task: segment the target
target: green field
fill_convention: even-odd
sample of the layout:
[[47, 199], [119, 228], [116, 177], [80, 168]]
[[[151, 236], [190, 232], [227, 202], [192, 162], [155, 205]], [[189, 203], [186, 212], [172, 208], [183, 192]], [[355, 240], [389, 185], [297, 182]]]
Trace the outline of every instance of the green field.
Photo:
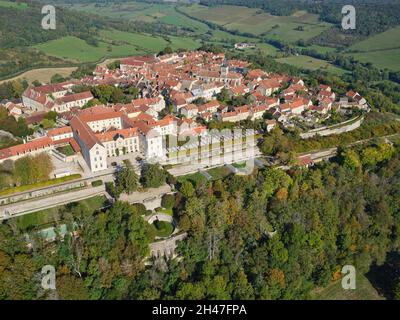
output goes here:
[[348, 55], [352, 56], [357, 60], [361, 62], [368, 63], [372, 63], [375, 67], [383, 69], [387, 68], [387, 69], [395, 71], [400, 71], [400, 48], [397, 49], [365, 52], [359, 53], [349, 53]]
[[69, 36], [47, 42], [35, 46], [35, 48], [43, 52], [48, 55], [62, 58], [70, 60], [72, 62], [94, 62], [99, 60], [104, 57], [119, 57], [144, 53], [138, 50], [134, 45], [122, 45], [116, 46], [107, 44], [100, 41], [97, 47], [89, 45], [83, 40], [76, 37]]
[[1, 0], [0, 1], [0, 7], [11, 8], [24, 9], [28, 7], [27, 3], [20, 3], [12, 2]]
[[[61, 219], [60, 213], [67, 208], [65, 206], [60, 206], [48, 209], [39, 211], [21, 216], [16, 218], [17, 226], [22, 230], [26, 230], [34, 228], [42, 228], [50, 226], [57, 220]], [[84, 205], [85, 205], [92, 211], [102, 208], [105, 205], [106, 199], [104, 196], [97, 196], [77, 202]]]
[[332, 74], [341, 75], [345, 73], [346, 71], [333, 65], [326, 61], [307, 56], [301, 55], [296, 56], [292, 56], [284, 58], [277, 59], [275, 60], [281, 63], [286, 63], [303, 69], [316, 70], [320, 70], [325, 71]]
[[[260, 9], [255, 9], [239, 6], [230, 6], [226, 5], [211, 7], [207, 7], [199, 5], [194, 5], [180, 9], [190, 15], [196, 18], [209, 21], [224, 27], [231, 31], [236, 30], [242, 33], [249, 33], [258, 36], [262, 35], [270, 39], [276, 39], [291, 42], [301, 39], [306, 40], [311, 38], [319, 34], [330, 27], [331, 25], [327, 23], [319, 21], [318, 15], [308, 13], [304, 11], [299, 11], [290, 16], [274, 16]], [[302, 30], [296, 30], [300, 26]]]
[[399, 41], [400, 37], [400, 27], [395, 27], [384, 32], [373, 36], [355, 44], [346, 50], [347, 54], [364, 63], [369, 62], [379, 68], [385, 68], [396, 71], [400, 71], [400, 45]]
[[48, 55], [70, 60], [72, 62], [93, 62], [98, 61], [104, 58], [121, 57], [135, 55], [157, 53], [163, 50], [166, 46], [170, 46], [174, 49], [187, 49], [192, 50], [198, 48], [200, 44], [192, 39], [183, 37], [168, 37], [170, 42], [161, 37], [156, 37], [145, 34], [132, 33], [113, 30], [104, 30], [100, 32], [99, 42], [97, 46], [90, 45], [83, 40], [76, 37], [69, 36], [54, 40], [34, 46], [37, 49]]
[[393, 28], [386, 31], [373, 36], [367, 39], [357, 43], [348, 48], [347, 52], [361, 52], [378, 51], [392, 49], [396, 49], [400, 48], [400, 42], [399, 44], [400, 34], [400, 26]]
[[357, 275], [356, 284], [356, 290], [344, 290], [341, 285], [341, 281], [334, 282], [327, 287], [322, 289], [315, 290], [311, 295], [311, 299], [320, 300], [383, 300], [385, 297], [380, 296], [376, 290], [371, 284], [367, 278], [363, 275]]

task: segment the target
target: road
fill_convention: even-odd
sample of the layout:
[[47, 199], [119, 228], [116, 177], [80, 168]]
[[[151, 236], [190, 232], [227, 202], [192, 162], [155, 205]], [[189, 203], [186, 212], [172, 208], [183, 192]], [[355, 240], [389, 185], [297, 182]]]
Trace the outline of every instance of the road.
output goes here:
[[[76, 191], [67, 192], [19, 202], [12, 204], [0, 206], [0, 220], [4, 219], [4, 212], [7, 211], [13, 216], [18, 216], [45, 209], [85, 199], [97, 195], [105, 194], [104, 185], [96, 188], [90, 187]], [[163, 194], [171, 192], [170, 186], [166, 185], [156, 189], [150, 189], [145, 192], [136, 192], [130, 195], [121, 194], [121, 200], [133, 203], [143, 203], [150, 210], [160, 206], [161, 198]], [[335, 156], [337, 151], [337, 147], [311, 151], [303, 154], [309, 154], [315, 163]], [[170, 173], [176, 176], [199, 172], [199, 164], [189, 165], [177, 166], [169, 170]], [[99, 179], [107, 180], [112, 178], [114, 174], [110, 171], [102, 174], [81, 180], [88, 181]], [[386, 139], [400, 135], [400, 133], [357, 141], [348, 146], [351, 146], [367, 142], [376, 139]], [[270, 159], [268, 156], [259, 156], [259, 152], [255, 157]], [[248, 157], [244, 159], [254, 158], [254, 154], [252, 157]], [[269, 161], [266, 165], [273, 165]], [[80, 181], [76, 179], [74, 182]], [[221, 164], [215, 166], [221, 166]], [[98, 188], [103, 188], [102, 190]]]
[[53, 195], [32, 200], [18, 202], [13, 204], [5, 205], [0, 207], [0, 220], [6, 219], [10, 216], [15, 217], [23, 215], [41, 210], [47, 209], [86, 199], [98, 195], [103, 195], [109, 197], [105, 190], [104, 185], [97, 187], [89, 187], [84, 189]]

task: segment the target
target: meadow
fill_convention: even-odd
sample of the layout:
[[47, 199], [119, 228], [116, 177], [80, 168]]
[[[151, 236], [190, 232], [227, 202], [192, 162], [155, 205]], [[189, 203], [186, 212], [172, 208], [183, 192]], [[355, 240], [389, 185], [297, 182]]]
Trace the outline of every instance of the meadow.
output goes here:
[[76, 4], [68, 6], [68, 8], [80, 11], [84, 11], [90, 13], [94, 12], [99, 15], [114, 18], [118, 18], [136, 21], [155, 22], [159, 21], [160, 22], [186, 28], [190, 27], [196, 33], [201, 34], [207, 32], [209, 28], [206, 24], [191, 19], [180, 13], [175, 10], [175, 6], [172, 4], [151, 4], [140, 2], [127, 2], [125, 3], [118, 3], [110, 4], [112, 3], [100, 4]]
[[135, 55], [157, 53], [163, 50], [166, 46], [170, 46], [174, 49], [187, 49], [192, 50], [198, 48], [201, 44], [190, 38], [169, 36], [166, 39], [145, 34], [132, 33], [113, 30], [104, 30], [100, 32], [99, 42], [97, 46], [90, 45], [83, 40], [72, 36], [65, 37], [40, 44], [33, 47], [48, 55], [66, 59], [74, 63], [91, 62], [95, 62], [105, 58], [121, 57]]
[[385, 68], [396, 71], [400, 71], [400, 46], [399, 42], [400, 36], [400, 26], [388, 30], [384, 32], [368, 38], [355, 44], [346, 50], [346, 54], [352, 56], [356, 59], [362, 62], [369, 62], [379, 68], [385, 69]]
[[242, 33], [248, 33], [257, 36], [264, 36], [270, 39], [275, 39], [290, 42], [294, 42], [301, 39], [307, 40], [319, 34], [331, 26], [330, 24], [319, 21], [318, 15], [308, 13], [304, 11], [299, 11], [290, 16], [274, 16], [262, 10], [249, 8], [238, 6], [231, 6], [225, 5], [213, 7], [207, 7], [199, 5], [193, 5], [188, 7], [182, 7], [181, 10], [194, 17], [199, 19], [206, 20], [224, 27], [232, 31], [238, 30]]
[[8, 1], [0, 0], [0, 7], [10, 8], [23, 9], [27, 8], [28, 7], [26, 3], [20, 3], [12, 2]]
[[301, 55], [296, 56], [292, 56], [284, 58], [276, 59], [276, 61], [282, 63], [286, 63], [303, 69], [316, 70], [320, 70], [325, 71], [329, 73], [337, 75], [341, 75], [346, 72], [345, 70], [335, 66], [324, 60], [317, 59], [309, 56]]

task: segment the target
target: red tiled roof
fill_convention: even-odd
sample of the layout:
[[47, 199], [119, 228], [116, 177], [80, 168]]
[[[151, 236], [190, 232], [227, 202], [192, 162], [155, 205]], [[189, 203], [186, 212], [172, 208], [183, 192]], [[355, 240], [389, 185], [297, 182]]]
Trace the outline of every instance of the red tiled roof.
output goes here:
[[97, 143], [101, 144], [97, 137], [95, 135], [86, 123], [81, 120], [80, 117], [76, 116], [77, 117], [73, 117], [70, 121], [71, 127], [73, 128], [74, 134], [76, 134], [85, 145], [88, 149], [90, 149]]
[[48, 137], [43, 137], [27, 142], [27, 143], [14, 146], [0, 150], [0, 159], [5, 159], [10, 157], [27, 153], [48, 147], [50, 147], [53, 143], [52, 139]]
[[125, 138], [134, 137], [132, 136], [137, 136], [138, 130], [137, 128], [127, 128], [125, 129], [115, 130], [111, 131], [103, 132], [105, 133], [96, 134], [96, 136], [101, 142], [105, 142], [113, 140], [117, 135], [120, 135], [124, 137]]
[[73, 132], [72, 131], [71, 127], [67, 126], [64, 127], [52, 129], [47, 132], [47, 136], [51, 137], [63, 134], [69, 133]]

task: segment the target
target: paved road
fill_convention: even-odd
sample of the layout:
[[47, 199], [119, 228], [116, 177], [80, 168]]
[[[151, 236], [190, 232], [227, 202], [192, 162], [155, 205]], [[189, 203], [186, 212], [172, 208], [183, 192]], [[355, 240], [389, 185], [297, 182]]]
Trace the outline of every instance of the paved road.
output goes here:
[[74, 191], [63, 193], [58, 194], [36, 199], [18, 202], [14, 204], [5, 205], [0, 207], [0, 220], [6, 218], [5, 214], [7, 211], [9, 215], [13, 217], [22, 215], [66, 204], [82, 200], [98, 195], [103, 195], [108, 196], [105, 191], [104, 185], [95, 188], [91, 187]]

